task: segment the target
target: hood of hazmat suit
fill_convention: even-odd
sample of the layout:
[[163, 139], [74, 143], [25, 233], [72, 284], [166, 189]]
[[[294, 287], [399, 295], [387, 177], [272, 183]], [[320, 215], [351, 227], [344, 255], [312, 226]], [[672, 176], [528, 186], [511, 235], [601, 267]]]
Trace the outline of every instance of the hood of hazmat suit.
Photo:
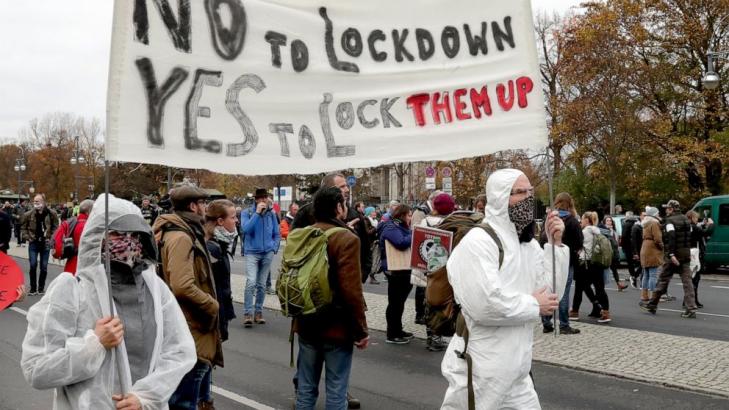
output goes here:
[[[105, 350], [94, 332], [96, 321], [110, 315], [108, 282], [103, 259], [102, 246], [105, 230], [105, 197], [100, 195], [89, 216], [79, 244], [77, 277], [63, 272], [50, 285], [44, 297], [30, 309], [27, 316], [28, 326], [22, 347], [21, 367], [25, 378], [33, 387], [40, 389], [55, 388], [54, 409], [114, 409], [112, 394], [133, 393], [139, 398], [144, 409], [167, 409], [167, 402], [182, 378], [196, 363], [195, 345], [184, 317], [175, 299], [165, 284], [156, 274], [154, 258], [156, 250], [150, 227], [144, 223], [140, 210], [130, 202], [109, 195], [109, 229], [125, 232], [137, 232], [143, 247], [142, 254], [147, 263], [140, 274], [153, 303], [154, 323], [150, 327], [154, 332], [148, 369], [142, 369], [141, 378], [133, 382], [126, 347], [124, 341], [115, 349]], [[114, 314], [119, 314], [116, 304]]]
[[[531, 294], [543, 286], [552, 289], [552, 246], [548, 243], [542, 250], [536, 240], [520, 242], [515, 225], [509, 218], [509, 200], [514, 183], [523, 172], [511, 168], [494, 172], [489, 178], [486, 186], [487, 202], [484, 221], [492, 226], [502, 244], [504, 252], [503, 262], [500, 269], [498, 245], [482, 228], [472, 228], [453, 251], [447, 263], [449, 281], [453, 287], [456, 300], [460, 305], [470, 334], [467, 351], [471, 356], [476, 409], [514, 408], [525, 409], [539, 408], [539, 402], [529, 375], [532, 358], [533, 331], [539, 319], [539, 304]], [[442, 362], [441, 370], [449, 385], [442, 405], [444, 409], [468, 409], [467, 374], [467, 363], [455, 353], [464, 350], [464, 339], [454, 335]], [[569, 248], [563, 245], [554, 248], [559, 298], [564, 290], [569, 267]]]

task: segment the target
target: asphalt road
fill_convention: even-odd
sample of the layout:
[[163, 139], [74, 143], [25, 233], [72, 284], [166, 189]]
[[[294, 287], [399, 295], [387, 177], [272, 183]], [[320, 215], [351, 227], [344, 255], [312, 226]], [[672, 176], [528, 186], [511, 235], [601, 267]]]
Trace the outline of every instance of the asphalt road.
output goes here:
[[[290, 382], [293, 371], [289, 366], [289, 321], [277, 313], [267, 312], [268, 324], [245, 330], [238, 320], [230, 324], [230, 339], [224, 345], [226, 367], [214, 370], [216, 409], [262, 408], [290, 408], [294, 392]], [[400, 409], [438, 409], [447, 385], [439, 372], [443, 353], [429, 353], [420, 339], [403, 346], [386, 345], [382, 332], [374, 332], [372, 346], [364, 352], [356, 352], [351, 380], [351, 393], [363, 401], [363, 408]], [[725, 409], [729, 407], [729, 400], [553, 366], [535, 364], [533, 369], [537, 390], [544, 409]], [[52, 392], [33, 390], [24, 380], [18, 364], [21, 352], [20, 348], [26, 325], [22, 310], [27, 310], [39, 297], [35, 296], [15, 305], [15, 310], [0, 312], [0, 378], [0, 409], [49, 409], [52, 397]], [[60, 268], [53, 265], [49, 276], [54, 277], [60, 272]], [[27, 268], [27, 260], [17, 259], [23, 268]], [[659, 314], [658, 319], [670, 316]]]
[[[683, 290], [679, 276], [672, 278], [668, 293], [675, 296], [677, 300], [660, 304], [658, 313], [655, 317], [639, 309], [640, 290], [629, 288], [622, 292], [618, 292], [612, 277], [606, 287], [610, 302], [610, 309], [613, 320], [610, 326], [649, 331], [684, 336], [705, 338], [715, 340], [729, 340], [729, 275], [714, 275], [727, 280], [701, 280], [699, 287], [699, 299], [706, 307], [698, 312], [697, 319], [681, 319]], [[375, 285], [367, 282], [364, 287], [365, 292], [387, 295], [387, 285], [383, 274], [378, 274], [381, 284]], [[588, 317], [591, 307], [587, 299], [583, 298], [581, 321], [596, 324], [596, 320]], [[232, 273], [241, 275], [245, 274], [244, 258], [238, 256], [233, 260]], [[277, 277], [280, 266], [281, 252], [274, 256], [272, 267], [272, 280]], [[628, 278], [627, 269], [619, 270], [621, 278]], [[409, 297], [414, 297], [414, 290]]]

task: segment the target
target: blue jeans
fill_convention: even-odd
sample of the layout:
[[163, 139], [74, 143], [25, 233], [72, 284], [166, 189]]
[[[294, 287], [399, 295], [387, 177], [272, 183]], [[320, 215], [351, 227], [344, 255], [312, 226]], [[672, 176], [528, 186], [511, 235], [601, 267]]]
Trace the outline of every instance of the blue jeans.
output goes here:
[[318, 388], [323, 366], [326, 370], [325, 380], [326, 390], [326, 399], [325, 410], [342, 410], [348, 407], [347, 394], [353, 354], [353, 345], [338, 345], [325, 343], [321, 344], [312, 344], [299, 337], [299, 349], [297, 361], [297, 377], [296, 410], [314, 410], [319, 393]]
[[[560, 328], [564, 328], [569, 327], [569, 303], [571, 287], [573, 279], [574, 273], [574, 268], [570, 266], [563, 296], [559, 303], [558, 312], [559, 316]], [[542, 322], [545, 327], [553, 326], [552, 321], [552, 315], [548, 316], [542, 316]]]
[[646, 289], [652, 292], [655, 291], [658, 279], [658, 267], [647, 267], [649, 268], [644, 268], [644, 272], [642, 277], [641, 286], [642, 289]]
[[[44, 240], [36, 241], [30, 242], [28, 250], [29, 256], [30, 270], [29, 274], [30, 278], [30, 292], [43, 291], [45, 287], [50, 249], [46, 244]], [[40, 257], [40, 278], [37, 277], [37, 273], [38, 257]]]
[[171, 410], [197, 410], [199, 401], [212, 401], [211, 392], [211, 377], [212, 369], [210, 365], [198, 360], [192, 370], [186, 374], [169, 400], [169, 406]]
[[255, 313], [262, 313], [263, 303], [265, 299], [265, 287], [273, 257], [273, 251], [264, 254], [252, 253], [245, 255], [246, 263], [246, 281], [244, 297], [244, 315], [252, 315], [254, 312], [254, 292], [255, 294]]

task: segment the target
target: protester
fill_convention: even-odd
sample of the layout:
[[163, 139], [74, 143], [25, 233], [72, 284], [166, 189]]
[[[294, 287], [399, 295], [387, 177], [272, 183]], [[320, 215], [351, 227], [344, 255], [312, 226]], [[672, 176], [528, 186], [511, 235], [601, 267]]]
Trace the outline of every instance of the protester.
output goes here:
[[365, 208], [364, 214], [365, 214], [372, 227], [377, 228], [379, 222], [378, 219], [377, 212], [375, 208], [370, 206], [370, 207]]
[[486, 195], [484, 194], [480, 194], [475, 198], [474, 205], [474, 211], [483, 214], [485, 214], [486, 202]]
[[642, 290], [643, 275], [645, 274], [644, 270], [641, 264], [641, 257], [640, 257], [643, 239], [643, 228], [642, 224], [646, 217], [645, 211], [642, 211], [639, 216], [639, 220], [632, 226], [630, 234], [633, 247], [633, 260], [636, 262], [638, 274], [637, 281], [637, 286]]
[[210, 202], [207, 207], [204, 228], [207, 248], [211, 257], [211, 267], [213, 272], [217, 299], [220, 307], [218, 322], [222, 341], [226, 341], [229, 335], [228, 330], [228, 325], [236, 316], [234, 311], [231, 287], [231, 271], [229, 258], [232, 254], [231, 245], [237, 236], [236, 224], [237, 218], [234, 204], [228, 200], [221, 199]]
[[[372, 259], [370, 249], [370, 243], [366, 226], [364, 221], [358, 217], [356, 211], [348, 207], [345, 222], [348, 228], [352, 230], [359, 237], [360, 251], [360, 270], [362, 274], [362, 282], [363, 284], [372, 268]], [[338, 188], [345, 199], [345, 203], [349, 203], [349, 199], [350, 191], [346, 179], [343, 174], [335, 172], [326, 175], [322, 178], [319, 189], [334, 187]], [[291, 229], [296, 229], [301, 228], [315, 224], [316, 220], [314, 214], [313, 204], [309, 203], [300, 208], [295, 218]], [[347, 392], [348, 409], [359, 409], [361, 405], [360, 401]], [[294, 384], [296, 387], [296, 379], [294, 379]]]
[[241, 242], [241, 256], [244, 256], [243, 239], [242, 241], [241, 232], [240, 215], [243, 207], [237, 206], [235, 207], [236, 215], [236, 232], [237, 234], [232, 243], [230, 251], [231, 259], [235, 256], [236, 252], [236, 248], [239, 241]]
[[659, 266], [663, 265], [664, 259], [663, 251], [664, 247], [658, 208], [645, 206], [646, 216], [642, 223], [642, 244], [640, 254], [640, 259], [643, 270], [643, 276], [641, 288], [641, 303], [647, 303], [656, 289]]
[[12, 220], [11, 209], [5, 204], [0, 211], [0, 252], [7, 253], [12, 235]]
[[[467, 353], [472, 360], [473, 387], [476, 409], [495, 408], [531, 409], [539, 408], [539, 401], [529, 374], [532, 360], [533, 327], [541, 315], [550, 315], [557, 307], [569, 269], [569, 248], [561, 243], [564, 225], [557, 212], [552, 212], [547, 219], [548, 243], [542, 251], [534, 238], [534, 191], [527, 177], [520, 170], [504, 169], [492, 173], [487, 182], [486, 220], [498, 236], [501, 246], [483, 229], [471, 229], [452, 252], [447, 264], [450, 282], [462, 311], [469, 337], [467, 348], [463, 337], [457, 335], [452, 338], [441, 366], [442, 372], [449, 384], [441, 409], [468, 409], [469, 372], [467, 362], [460, 353]], [[552, 262], [556, 267], [558, 289], [555, 295], [548, 288], [552, 280]], [[503, 248], [503, 264], [500, 268], [499, 248]], [[551, 256], [554, 245], [554, 262]]]
[[637, 290], [638, 286], [638, 279], [640, 268], [639, 264], [634, 258], [635, 253], [634, 252], [635, 247], [634, 245], [632, 231], [634, 225], [638, 223], [638, 219], [632, 211], [627, 211], [622, 222], [622, 235], [620, 244], [624, 254], [628, 268], [630, 279], [630, 286]]
[[22, 200], [13, 208], [13, 215], [14, 231], [18, 247], [23, 246], [25, 242], [25, 238], [23, 238], [23, 220], [24, 216], [29, 210], [26, 200]]
[[435, 190], [430, 193], [427, 200], [422, 204], [413, 208], [412, 213], [412, 226], [417, 226], [421, 225], [421, 221], [431, 214], [434, 206], [433, 203], [434, 199], [443, 192], [439, 190]]
[[[604, 268], [596, 263], [592, 262], [592, 257], [597, 236], [602, 234], [597, 226], [598, 218], [596, 212], [585, 212], [582, 217], [581, 221], [583, 237], [583, 248], [580, 254], [580, 268], [582, 271], [579, 276], [588, 278], [584, 283], [588, 285], [582, 289], [593, 304], [593, 310], [589, 316], [597, 318], [597, 323], [608, 323], [612, 321], [609, 309], [609, 299], [605, 290], [605, 283]], [[589, 285], [594, 286], [594, 299], [590, 297]], [[573, 309], [577, 311], [579, 307], [579, 303], [575, 303]]]
[[272, 210], [272, 204], [269, 200], [268, 191], [262, 188], [255, 190], [255, 203], [248, 209], [242, 211], [241, 228], [245, 236], [244, 243], [246, 263], [246, 281], [244, 297], [244, 316], [243, 323], [246, 328], [252, 327], [253, 323], [260, 324], [267, 323], [263, 317], [263, 306], [267, 288], [270, 288], [269, 276], [273, 255], [278, 252], [280, 240], [280, 233], [277, 218]]
[[292, 202], [287, 213], [281, 222], [280, 227], [280, 235], [283, 240], [287, 239], [289, 233], [295, 217], [299, 210], [299, 206], [296, 202]]
[[110, 313], [109, 287], [104, 265], [105, 199], [101, 196], [89, 217], [80, 245], [77, 275], [62, 273], [52, 282], [46, 295], [30, 308], [27, 316], [28, 326], [22, 347], [21, 367], [26, 380], [37, 389], [55, 388], [54, 409], [156, 409], [165, 408], [167, 401], [184, 375], [195, 364], [195, 345], [180, 308], [167, 287], [155, 273], [156, 249], [149, 225], [145, 223], [138, 208], [129, 202], [109, 196], [109, 239], [111, 289], [116, 315]]
[[140, 209], [145, 220], [150, 226], [153, 226], [155, 221], [159, 214], [157, 207], [151, 203], [150, 197], [144, 197]]
[[398, 252], [408, 250], [411, 246], [411, 208], [405, 204], [401, 204], [395, 209], [390, 219], [379, 226], [379, 242], [382, 269], [388, 277], [388, 304], [386, 310], [386, 319], [387, 323], [386, 342], [393, 344], [408, 344], [413, 337], [412, 333], [403, 330], [402, 319], [405, 303], [412, 288], [410, 281], [411, 273], [410, 269], [391, 270], [388, 266], [388, 256], [386, 250], [388, 241]]
[[[50, 209], [46, 206], [44, 194], [37, 194], [34, 198], [33, 205], [34, 209], [24, 214], [22, 218], [22, 236], [28, 240], [29, 244], [28, 248], [30, 267], [30, 290], [29, 295], [44, 294], [45, 284], [47, 273], [48, 261], [50, 253], [52, 235], [56, 230], [58, 223], [58, 218], [55, 212]], [[37, 273], [39, 258], [40, 260], [40, 275], [38, 278]]]
[[[318, 389], [322, 368], [326, 367], [326, 409], [344, 409], [351, 406], [352, 399], [348, 394], [349, 378], [352, 364], [353, 346], [363, 350], [369, 346], [369, 339], [365, 313], [365, 304], [362, 289], [358, 237], [347, 229], [333, 234], [329, 237], [327, 245], [330, 285], [333, 291], [333, 308], [312, 317], [296, 317], [293, 327], [298, 336], [299, 351], [297, 361], [296, 403], [294, 407], [298, 410], [314, 409], [318, 396]], [[340, 189], [333, 187], [320, 188], [315, 195], [312, 208], [316, 228], [326, 231], [335, 227], [347, 228], [343, 221], [348, 213], [345, 198]]]
[[206, 406], [212, 403], [210, 387], [212, 374], [212, 366], [224, 366], [219, 323], [220, 306], [216, 298], [215, 285], [205, 238], [203, 223], [206, 213], [206, 201], [208, 194], [203, 190], [193, 186], [184, 186], [175, 189], [170, 196], [173, 213], [159, 216], [156, 220], [153, 228], [157, 242], [160, 247], [160, 258], [162, 265], [162, 275], [181, 307], [195, 341], [197, 361], [192, 369], [184, 377], [170, 399], [170, 409], [196, 409], [200, 406]]
[[618, 246], [619, 248], [619, 238], [615, 227], [615, 223], [612, 217], [607, 214], [603, 219], [602, 224], [598, 226], [602, 234], [606, 236], [610, 241], [613, 250], [611, 263], [610, 267], [605, 270], [606, 273], [604, 282], [607, 283], [607, 276], [611, 272], [616, 283], [619, 293], [628, 288], [628, 285], [624, 284], [620, 278], [618, 271], [618, 269], [620, 262]]
[[694, 287], [694, 291], [696, 306], [700, 309], [704, 307], [699, 301], [698, 296], [698, 287], [702, 273], [705, 269], [705, 263], [704, 259], [706, 251], [706, 241], [711, 235], [714, 223], [712, 219], [707, 217], [705, 221], [699, 222], [699, 214], [692, 210], [685, 213], [691, 223], [691, 248], [698, 248], [699, 252], [699, 257], [700, 267], [693, 277], [692, 282]]
[[388, 205], [388, 207], [386, 213], [382, 215], [381, 222], [386, 222], [390, 220], [392, 215], [397, 209], [400, 205], [400, 202], [397, 200], [391, 200]]
[[[575, 273], [575, 268], [579, 261], [579, 253], [583, 247], [583, 236], [580, 224], [571, 195], [566, 192], [562, 192], [556, 195], [554, 202], [554, 206], [565, 226], [562, 241], [563, 244], [569, 247], [570, 252], [569, 269], [565, 284], [565, 289], [559, 304], [559, 334], [579, 334], [581, 331], [570, 326], [569, 306], [570, 298], [570, 291]], [[549, 316], [542, 316], [543, 332], [550, 333], [554, 331], [554, 326], [552, 321], [553, 317]], [[544, 245], [547, 241], [546, 230], [543, 230], [540, 241]]]
[[640, 307], [649, 313], [656, 314], [657, 307], [661, 295], [665, 294], [674, 273], [679, 274], [683, 285], [685, 311], [681, 314], [681, 318], [696, 318], [696, 310], [695, 293], [691, 279], [690, 258], [691, 224], [686, 215], [680, 213], [680, 203], [676, 200], [671, 200], [662, 206], [666, 209], [665, 235], [666, 233], [665, 260], [662, 266], [656, 290], [648, 303], [641, 302]]
[[71, 257], [67, 258], [64, 268], [64, 272], [76, 273], [78, 254], [78, 250], [80, 239], [89, 215], [94, 205], [94, 201], [88, 199], [81, 202], [79, 209], [79, 213], [78, 217], [65, 220], [60, 224], [53, 237], [53, 254], [56, 259], [62, 259], [64, 251], [64, 238], [68, 236], [72, 239], [76, 252]]
[[[430, 227], [437, 227], [443, 219], [452, 213], [455, 208], [455, 202], [452, 196], [446, 193], [440, 193], [432, 199], [431, 203], [432, 207], [431, 213], [420, 221], [419, 226]], [[427, 276], [430, 272], [426, 270], [412, 269], [410, 283], [416, 287], [415, 296], [415, 307], [416, 311], [415, 320], [416, 324], [424, 325], [425, 321], [426, 297], [425, 292], [427, 285]], [[431, 329], [426, 326], [426, 336], [427, 334], [426, 348], [432, 352], [441, 351], [447, 348], [447, 344], [441, 336], [434, 335]]]
[[[367, 227], [364, 220], [354, 208], [348, 208], [348, 214], [345, 222], [357, 235], [360, 240], [360, 259], [361, 271], [363, 275], [361, 283], [365, 282], [372, 268], [372, 257], [370, 251], [371, 241], [370, 243]], [[333, 186], [339, 188], [345, 198], [346, 203], [350, 203], [350, 191], [346, 179], [343, 174], [334, 172], [324, 176], [320, 184], [320, 189]], [[311, 204], [307, 204], [300, 209], [291, 229], [302, 228], [314, 224], [313, 211]], [[354, 409], [359, 407], [350, 407]]]

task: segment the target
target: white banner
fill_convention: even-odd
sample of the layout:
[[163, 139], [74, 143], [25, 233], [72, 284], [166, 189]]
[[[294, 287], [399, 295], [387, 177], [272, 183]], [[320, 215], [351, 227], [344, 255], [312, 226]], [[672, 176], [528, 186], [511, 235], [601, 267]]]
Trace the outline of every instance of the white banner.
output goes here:
[[117, 0], [115, 4], [107, 110], [106, 158], [110, 160], [159, 164], [237, 174], [301, 174], [410, 161], [450, 160], [517, 148], [540, 148], [546, 145], [546, 119], [539, 75], [530, 1], [447, 0], [369, 0], [365, 1], [303, 0]]

